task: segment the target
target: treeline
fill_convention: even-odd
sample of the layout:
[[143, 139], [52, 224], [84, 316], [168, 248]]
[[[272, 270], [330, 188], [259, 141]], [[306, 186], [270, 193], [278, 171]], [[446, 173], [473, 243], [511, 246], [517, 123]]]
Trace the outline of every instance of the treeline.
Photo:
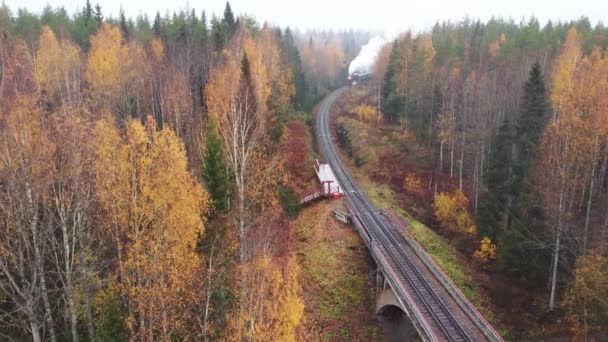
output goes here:
[[304, 310], [299, 294], [297, 262], [288, 245], [290, 217], [297, 213], [297, 205], [281, 206], [285, 194], [294, 201], [288, 177], [302, 173], [284, 162], [292, 151], [282, 148], [302, 125], [287, 125], [291, 113], [308, 106], [323, 92], [310, 93], [296, 41], [290, 30], [258, 24], [253, 17], [235, 15], [228, 3], [221, 17], [191, 10], [150, 18], [105, 18], [101, 7], [87, 2], [82, 10], [70, 16], [64, 9], [45, 8], [40, 15], [19, 9], [15, 15], [4, 5], [0, 11], [0, 340], [76, 340], [293, 340]]
[[[462, 22], [437, 24], [430, 31], [415, 35], [406, 33], [384, 48], [375, 67], [374, 84], [380, 97], [380, 108], [387, 122], [400, 124], [414, 132], [418, 138], [432, 149], [435, 172], [449, 175], [460, 190], [470, 197], [470, 207], [477, 219], [479, 237], [488, 237], [498, 245], [497, 262], [498, 270], [512, 276], [526, 286], [549, 287], [548, 306], [551, 310], [559, 306], [559, 291], [572, 283], [578, 290], [567, 290], [563, 302], [578, 334], [606, 331], [606, 306], [602, 298], [607, 294], [605, 268], [608, 221], [608, 178], [606, 172], [608, 160], [608, 109], [606, 98], [608, 91], [608, 30], [600, 23], [594, 27], [584, 18], [574, 22], [540, 24], [534, 19], [519, 23], [497, 19], [484, 23], [466, 19]], [[427, 182], [430, 191], [437, 191], [435, 178]], [[587, 280], [587, 289], [580, 284]]]
[[305, 85], [306, 87], [308, 109], [312, 109], [312, 106], [321, 98], [337, 87], [345, 84], [348, 74], [348, 65], [358, 54], [360, 49], [371, 37], [371, 33], [363, 31], [356, 31], [351, 30], [338, 32], [330, 31], [309, 31], [296, 34], [296, 41], [301, 55], [304, 73], [306, 81]]

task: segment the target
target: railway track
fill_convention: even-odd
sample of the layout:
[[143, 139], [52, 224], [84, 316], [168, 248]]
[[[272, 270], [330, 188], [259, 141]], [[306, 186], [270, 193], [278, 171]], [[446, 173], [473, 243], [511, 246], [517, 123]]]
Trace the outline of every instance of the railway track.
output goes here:
[[400, 232], [390, 217], [373, 206], [350, 175], [342, 163], [333, 144], [329, 122], [330, 109], [334, 101], [346, 88], [341, 88], [326, 97], [320, 106], [316, 120], [316, 134], [320, 152], [332, 168], [345, 194], [348, 207], [355, 224], [379, 266], [385, 270], [385, 276], [399, 300], [406, 301], [412, 309], [411, 313], [418, 322], [417, 327], [422, 339], [434, 341], [459, 341], [500, 340], [499, 336], [490, 328], [497, 338], [492, 338], [494, 334], [489, 334], [473, 319], [468, 319], [467, 311], [478, 312], [473, 308], [460, 309], [461, 305], [454, 300], [429, 270], [424, 267]]

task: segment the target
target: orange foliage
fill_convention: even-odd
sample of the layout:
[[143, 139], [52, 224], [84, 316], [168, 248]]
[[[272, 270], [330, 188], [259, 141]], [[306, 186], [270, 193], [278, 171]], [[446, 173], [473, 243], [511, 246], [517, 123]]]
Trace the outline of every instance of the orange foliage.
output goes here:
[[421, 179], [414, 174], [412, 173], [408, 173], [405, 178], [404, 181], [404, 189], [407, 193], [412, 194], [418, 195], [422, 194], [424, 190], [423, 188]]
[[296, 119], [290, 120], [282, 137], [282, 144], [284, 151], [286, 167], [292, 177], [290, 177], [292, 182], [304, 179], [306, 176], [311, 174], [312, 161], [308, 154], [309, 149], [308, 142], [310, 138], [306, 125], [300, 120]]

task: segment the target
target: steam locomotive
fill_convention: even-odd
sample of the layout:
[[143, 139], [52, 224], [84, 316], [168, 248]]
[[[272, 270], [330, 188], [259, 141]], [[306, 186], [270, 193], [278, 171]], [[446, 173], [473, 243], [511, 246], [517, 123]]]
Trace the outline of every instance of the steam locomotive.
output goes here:
[[355, 85], [361, 82], [371, 78], [372, 74], [368, 72], [362, 72], [357, 70], [348, 76], [347, 81], [347, 85], [351, 86]]

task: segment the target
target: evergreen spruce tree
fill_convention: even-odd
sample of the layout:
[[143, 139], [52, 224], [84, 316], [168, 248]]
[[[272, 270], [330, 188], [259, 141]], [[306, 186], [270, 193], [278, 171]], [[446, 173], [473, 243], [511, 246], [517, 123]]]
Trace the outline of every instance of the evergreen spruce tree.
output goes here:
[[226, 47], [228, 38], [226, 29], [226, 25], [221, 21], [213, 14], [211, 21], [211, 27], [213, 42], [213, 47], [215, 52], [219, 53]]
[[95, 5], [93, 16], [99, 28], [101, 25], [103, 21], [103, 16], [101, 6], [98, 4]]
[[543, 76], [541, 72], [539, 63], [535, 63], [530, 72], [529, 78], [525, 84], [524, 89], [524, 97], [521, 109], [521, 114], [518, 122], [516, 140], [517, 148], [516, 161], [516, 185], [515, 192], [519, 192], [522, 180], [526, 177], [529, 171], [531, 162], [535, 159], [537, 147], [543, 129], [547, 108]]
[[128, 40], [130, 34], [129, 30], [129, 26], [124, 12], [124, 9], [120, 8], [119, 19], [119, 24], [122, 35], [124, 40]]
[[87, 25], [87, 27], [90, 23], [90, 21], [93, 16], [93, 8], [90, 2], [90, 0], [87, 0], [85, 4], [85, 6], [83, 10], [83, 16], [85, 21], [85, 25]]
[[531, 165], [536, 156], [537, 147], [543, 130], [547, 111], [547, 105], [544, 82], [539, 63], [535, 63], [531, 69], [529, 77], [524, 86], [524, 98], [522, 104], [515, 137], [515, 154], [513, 158], [513, 183], [510, 195], [513, 199], [512, 206], [508, 208], [511, 222], [509, 229], [501, 238], [498, 259], [499, 268], [508, 273], [519, 275], [521, 281], [530, 285], [539, 284], [543, 282], [542, 276], [544, 268], [549, 262], [551, 254], [536, 249], [533, 242], [543, 230], [542, 227], [545, 221], [541, 197], [537, 188], [529, 176]]
[[206, 139], [206, 152], [204, 156], [203, 167], [203, 178], [214, 205], [213, 213], [222, 212], [228, 209], [228, 201], [229, 187], [228, 176], [223, 151], [222, 143], [218, 133], [216, 124], [213, 120], [209, 120]]
[[226, 4], [224, 12], [223, 23], [226, 27], [229, 34], [231, 34], [235, 27], [236, 23], [235, 17], [229, 2], [226, 2]]
[[480, 235], [487, 236], [494, 239], [499, 232], [498, 229], [502, 225], [505, 212], [507, 199], [511, 191], [513, 179], [512, 171], [513, 167], [512, 162], [513, 137], [511, 125], [506, 119], [499, 128], [498, 132], [492, 144], [489, 156], [488, 169], [486, 172], [486, 192], [481, 202], [479, 220]]
[[381, 103], [381, 108], [386, 120], [390, 122], [397, 122], [399, 115], [399, 110], [401, 102], [402, 102], [396, 92], [396, 83], [395, 78], [397, 71], [400, 55], [399, 42], [395, 39], [392, 49], [384, 79], [383, 85], [381, 91], [382, 102]]
[[161, 17], [159, 12], [157, 11], [154, 19], [153, 26], [153, 32], [156, 38], [161, 36]]
[[528, 177], [532, 162], [535, 158], [537, 148], [543, 128], [547, 107], [543, 77], [538, 62], [531, 69], [529, 77], [524, 86], [524, 95], [519, 119], [514, 131], [506, 121], [501, 126], [492, 144], [485, 181], [486, 192], [480, 205], [479, 226], [481, 234], [498, 240], [499, 245], [498, 266], [502, 271], [520, 276], [523, 283], [536, 284], [543, 281], [534, 274], [542, 274], [542, 268], [546, 265], [549, 256], [534, 249], [532, 245], [534, 240], [530, 235], [542, 231], [541, 227], [544, 221], [541, 201], [536, 187]]
[[290, 28], [288, 27], [282, 36], [281, 41], [281, 52], [285, 61], [291, 66], [293, 74], [296, 93], [292, 100], [295, 108], [301, 110], [305, 108], [307, 99], [305, 77], [303, 70], [301, 58]]
[[208, 26], [206, 14], [204, 10], [202, 11], [201, 20], [201, 37], [204, 50], [205, 49], [207, 49], [208, 45]]

